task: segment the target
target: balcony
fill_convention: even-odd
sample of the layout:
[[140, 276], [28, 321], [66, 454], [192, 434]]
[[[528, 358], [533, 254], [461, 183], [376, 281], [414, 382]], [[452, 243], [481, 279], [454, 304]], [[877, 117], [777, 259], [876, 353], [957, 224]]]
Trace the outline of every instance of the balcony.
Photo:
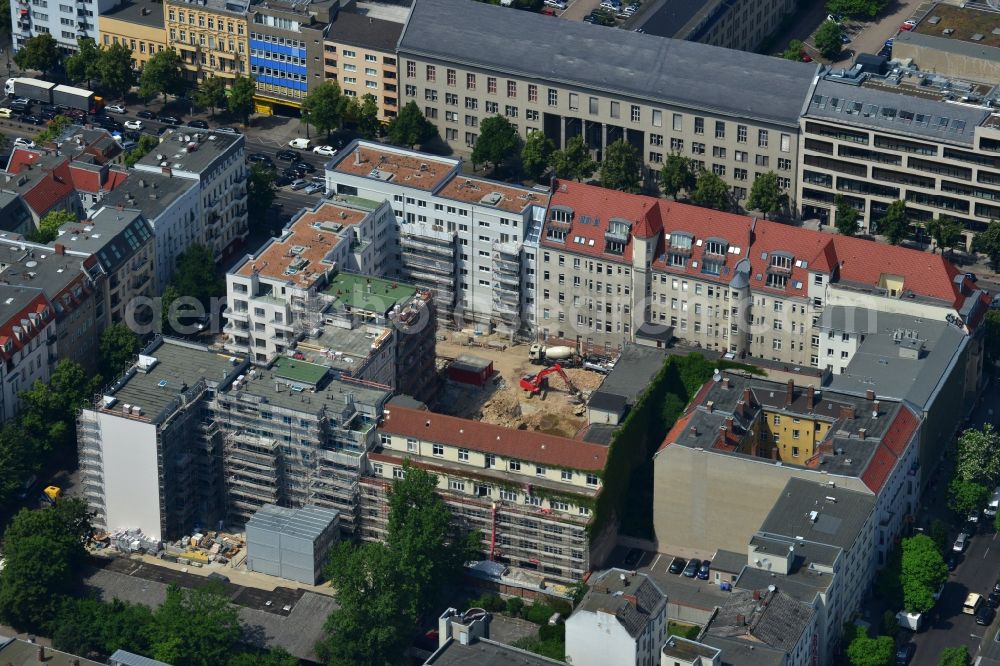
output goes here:
[[501, 286], [502, 289], [510, 289], [512, 288], [519, 291], [520, 285], [521, 283], [519, 274], [514, 274], [498, 272], [495, 275], [495, 279], [504, 286]]

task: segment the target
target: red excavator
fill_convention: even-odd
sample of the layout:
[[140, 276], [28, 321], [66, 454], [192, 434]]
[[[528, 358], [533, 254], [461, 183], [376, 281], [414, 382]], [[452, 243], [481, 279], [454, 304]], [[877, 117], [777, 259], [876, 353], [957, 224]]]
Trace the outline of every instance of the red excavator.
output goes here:
[[522, 376], [519, 383], [521, 388], [534, 396], [547, 389], [548, 380], [547, 379], [548, 375], [557, 374], [566, 382], [571, 394], [577, 395], [579, 392], [562, 368], [560, 364], [556, 363], [549, 367], [542, 370], [535, 374], [530, 374]]

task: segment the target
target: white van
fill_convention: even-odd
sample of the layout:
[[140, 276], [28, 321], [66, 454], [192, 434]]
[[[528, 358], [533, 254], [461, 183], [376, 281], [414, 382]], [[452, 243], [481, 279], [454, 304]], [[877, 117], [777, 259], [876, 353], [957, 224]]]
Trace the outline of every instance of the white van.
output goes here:
[[298, 149], [308, 149], [311, 143], [310, 139], [302, 138], [296, 138], [291, 140], [288, 144], [291, 148]]
[[975, 615], [982, 603], [982, 596], [976, 593], [969, 593], [963, 605], [962, 612], [965, 614]]
[[1000, 509], [1000, 485], [995, 490], [987, 506], [983, 512], [986, 516], [995, 517]]

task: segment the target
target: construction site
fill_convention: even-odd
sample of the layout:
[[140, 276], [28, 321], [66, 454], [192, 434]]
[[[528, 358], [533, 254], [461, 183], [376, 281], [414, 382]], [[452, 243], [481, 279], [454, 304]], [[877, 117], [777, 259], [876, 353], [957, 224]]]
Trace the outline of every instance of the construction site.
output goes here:
[[[510, 344], [508, 338], [496, 335], [484, 336], [462, 331], [439, 335], [436, 348], [438, 366], [447, 377], [449, 367], [461, 357], [470, 356], [491, 362], [492, 374], [480, 385], [455, 380], [446, 381], [430, 406], [432, 411], [519, 429], [535, 430], [558, 436], [574, 438], [587, 426], [586, 403], [591, 394], [600, 386], [610, 366], [587, 362], [573, 352], [566, 352], [566, 345], [553, 348], [567, 354], [565, 359], [532, 359], [532, 344]], [[521, 385], [524, 378], [554, 369], [556, 364], [569, 381], [569, 385], [558, 371], [542, 377], [540, 390], [534, 392]]]

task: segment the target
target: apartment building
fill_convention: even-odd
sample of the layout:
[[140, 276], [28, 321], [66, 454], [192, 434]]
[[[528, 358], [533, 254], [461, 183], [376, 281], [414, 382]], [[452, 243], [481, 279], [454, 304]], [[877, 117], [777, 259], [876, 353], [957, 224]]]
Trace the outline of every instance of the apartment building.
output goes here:
[[138, 528], [151, 540], [173, 539], [190, 530], [192, 524], [215, 524], [222, 519], [241, 526], [265, 503], [294, 508], [309, 504], [339, 510], [342, 529], [354, 530], [357, 506], [357, 484], [367, 450], [375, 443], [375, 423], [390, 393], [372, 385], [331, 377], [327, 368], [291, 359], [281, 359], [265, 372], [251, 368], [247, 358], [219, 354], [208, 347], [181, 340], [156, 338], [140, 355], [136, 365], [78, 417], [78, 435], [85, 496], [96, 515], [95, 524], [105, 529]]
[[360, 140], [350, 145], [326, 166], [327, 191], [379, 201], [390, 201], [396, 220], [398, 277], [433, 292], [441, 321], [456, 328], [468, 323], [511, 333], [531, 328], [535, 301], [534, 279], [538, 240], [548, 192], [461, 174], [461, 160], [443, 158]]
[[672, 3], [665, 5], [636, 24], [647, 34], [693, 41], [741, 51], [755, 51], [764, 39], [779, 28], [783, 19], [796, 10], [796, 2], [792, 0], [711, 0], [703, 3]]
[[565, 649], [568, 663], [578, 666], [601, 666], [612, 663], [624, 666], [643, 666], [656, 663], [662, 645], [667, 638], [667, 595], [649, 575], [613, 568], [593, 574], [588, 582], [589, 590], [565, 622]]
[[976, 232], [984, 230], [992, 219], [999, 218], [1000, 176], [1000, 121], [990, 106], [998, 99], [992, 85], [950, 80], [912, 68], [883, 75], [855, 69], [841, 76], [826, 75], [815, 83], [800, 122], [800, 176], [796, 197], [801, 203], [802, 217], [819, 219], [822, 224], [832, 224], [838, 195], [859, 212], [859, 229], [877, 234], [879, 220], [893, 201], [903, 200], [916, 237], [930, 242], [923, 227], [929, 220], [949, 217], [959, 221], [964, 229], [959, 247], [968, 249]]
[[578, 582], [590, 568], [591, 561], [604, 546], [588, 534], [593, 504], [601, 488], [601, 476], [607, 457], [607, 446], [554, 436], [535, 431], [519, 430], [429, 412], [390, 403], [378, 428], [379, 443], [368, 457], [369, 471], [361, 480], [361, 537], [366, 540], [383, 540], [388, 518], [388, 493], [394, 479], [405, 475], [404, 462], [434, 473], [438, 479], [438, 492], [454, 514], [455, 522], [464, 529], [478, 529], [482, 537], [483, 551], [493, 561], [522, 570], [529, 570], [555, 582]]
[[995, 14], [991, 7], [978, 3], [956, 4], [935, 3], [932, 10], [922, 16], [913, 30], [902, 32], [894, 37], [893, 57], [900, 60], [909, 59], [922, 70], [946, 77], [951, 77], [991, 84], [1000, 79], [1000, 43], [992, 32], [995, 27]]
[[398, 114], [400, 93], [396, 51], [396, 46], [403, 28], [403, 24], [345, 11], [339, 13], [329, 28], [324, 44], [324, 68], [325, 78], [337, 81], [344, 95], [361, 99], [370, 93], [377, 101], [380, 119], [387, 123]]
[[812, 385], [798, 387], [792, 379], [785, 384], [725, 373], [719, 381], [710, 381], [701, 389], [654, 456], [654, 528], [663, 553], [683, 546], [708, 557], [719, 548], [740, 552], [792, 477], [863, 493], [872, 499], [877, 536], [873, 566], [882, 566], [892, 544], [916, 509], [919, 487], [921, 415], [908, 404], [880, 398], [871, 388], [861, 397]]
[[[245, 141], [244, 136], [178, 127], [164, 131], [159, 145], [135, 164], [132, 179], [142, 178], [147, 172], [196, 181], [198, 185], [198, 205], [195, 211], [195, 221], [199, 226], [196, 241], [213, 250], [217, 262], [230, 254], [249, 236], [247, 201], [247, 167], [244, 159]], [[181, 232], [182, 242], [186, 234]]]
[[70, 158], [59, 151], [37, 150], [15, 148], [8, 162], [4, 179], [1, 186], [3, 192], [18, 196], [22, 199], [31, 215], [31, 228], [36, 229], [40, 221], [47, 213], [57, 210], [63, 210], [78, 215], [82, 215], [82, 208], [73, 184], [70, 166]]
[[140, 71], [151, 56], [167, 47], [167, 35], [164, 18], [164, 3], [151, 0], [130, 0], [118, 4], [101, 14], [99, 21], [99, 36], [98, 43], [106, 47], [117, 44], [123, 44], [131, 49], [133, 56], [132, 61], [133, 69]]
[[316, 2], [309, 0], [266, 0], [249, 5], [249, 31], [250, 71], [254, 78], [257, 91], [255, 112], [271, 114], [276, 106], [298, 109], [311, 88], [324, 81], [324, 37], [339, 8], [339, 0]]
[[248, 15], [251, 0], [165, 0], [164, 7], [168, 43], [180, 56], [183, 75], [190, 81], [197, 83], [208, 77], [215, 76], [227, 81], [227, 85], [237, 76], [247, 76], [249, 72]]
[[17, 415], [20, 405], [20, 392], [28, 389], [37, 381], [46, 382], [57, 359], [53, 347], [56, 341], [55, 312], [41, 287], [16, 286], [0, 282], [0, 357], [3, 361], [0, 371], [2, 386], [0, 393], [0, 417], [4, 422]]
[[[582, 136], [599, 159], [608, 144], [623, 139], [634, 145], [649, 167], [655, 170], [672, 151], [689, 156], [700, 166], [719, 175], [732, 187], [735, 200], [743, 200], [756, 174], [774, 170], [789, 193], [796, 179], [798, 117], [816, 70], [816, 66], [694, 43], [574, 22], [551, 21], [549, 17], [465, 0], [416, 0], [397, 47], [403, 93], [400, 102], [416, 101], [452, 150], [468, 155], [477, 138], [479, 122], [490, 115], [503, 114], [526, 136], [531, 130], [541, 130], [560, 147], [571, 137]], [[547, 58], [524, 58], [541, 43], [547, 44]]]
[[10, 5], [12, 31], [12, 47], [16, 53], [28, 39], [41, 34], [50, 34], [55, 40], [59, 48], [65, 52], [73, 52], [77, 50], [77, 39], [88, 37], [96, 41], [98, 37], [97, 18], [100, 14], [112, 8], [116, 0], [80, 0], [70, 3], [62, 4], [53, 0], [18, 0]]

